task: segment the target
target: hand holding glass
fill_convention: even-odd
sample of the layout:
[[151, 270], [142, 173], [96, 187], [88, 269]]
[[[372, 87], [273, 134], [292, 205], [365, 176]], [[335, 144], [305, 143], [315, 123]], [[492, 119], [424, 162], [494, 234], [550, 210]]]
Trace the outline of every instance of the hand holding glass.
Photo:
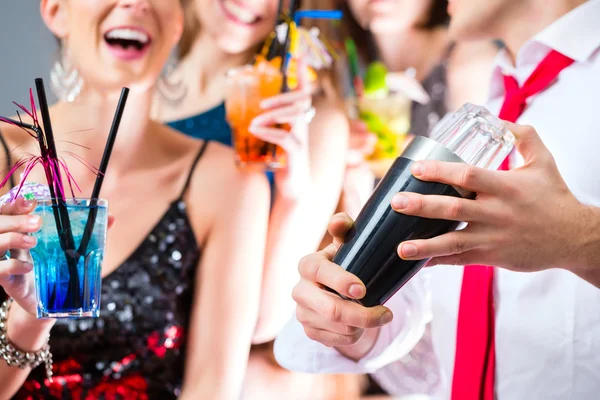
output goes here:
[[263, 100], [278, 95], [281, 90], [283, 79], [281, 72], [268, 63], [261, 63], [255, 66], [248, 65], [228, 71], [226, 84], [227, 88], [226, 107], [227, 119], [231, 127], [234, 147], [236, 164], [241, 167], [256, 167], [270, 170], [283, 168], [287, 167], [287, 154], [281, 147], [258, 138], [251, 133], [249, 128], [253, 119], [264, 112], [260, 105]]

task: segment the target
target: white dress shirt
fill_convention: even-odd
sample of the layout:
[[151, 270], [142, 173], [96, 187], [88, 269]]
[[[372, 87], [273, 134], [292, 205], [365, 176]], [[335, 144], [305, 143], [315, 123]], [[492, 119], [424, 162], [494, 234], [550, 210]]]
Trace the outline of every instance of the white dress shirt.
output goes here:
[[[498, 269], [495, 277], [496, 327], [496, 397], [500, 400], [534, 399], [547, 400], [600, 400], [600, 290], [569, 272], [557, 269], [534, 273], [519, 273]], [[600, 0], [590, 0], [562, 17], [538, 34], [521, 48], [514, 66], [505, 53], [499, 54], [491, 82], [490, 99], [486, 106], [493, 113], [498, 113], [504, 97], [502, 74], [511, 74], [522, 85], [543, 58], [554, 49], [574, 59], [575, 63], [561, 72], [556, 83], [530, 100], [518, 123], [534, 126], [553, 155], [564, 179], [573, 193], [581, 202], [600, 207]], [[431, 269], [431, 311], [427, 308], [421, 279], [418, 275], [406, 285], [386, 304], [395, 314], [393, 322], [383, 328], [374, 348], [358, 363], [341, 356], [336, 350], [307, 339], [299, 323], [293, 317], [275, 342], [275, 355], [279, 363], [287, 369], [311, 372], [373, 372], [405, 356], [419, 340], [430, 317], [433, 343], [445, 377], [444, 398], [449, 398], [454, 363], [458, 309], [463, 268], [454, 266], [439, 266]], [[515, 167], [523, 161], [519, 156], [511, 160]]]

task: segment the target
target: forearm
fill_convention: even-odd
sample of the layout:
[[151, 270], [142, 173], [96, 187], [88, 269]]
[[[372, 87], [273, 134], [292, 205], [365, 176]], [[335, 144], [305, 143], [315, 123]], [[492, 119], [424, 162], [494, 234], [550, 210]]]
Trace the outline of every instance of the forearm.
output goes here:
[[[238, 399], [243, 386], [251, 344], [251, 339], [256, 321], [258, 310], [258, 289], [253, 293], [244, 293], [243, 304], [237, 300], [235, 308], [231, 307], [215, 308], [215, 312], [211, 316], [190, 330], [189, 335], [190, 340], [188, 348], [182, 394], [182, 398], [197, 399]], [[258, 283], [247, 280], [252, 285], [258, 287]], [[231, 293], [223, 293], [223, 295], [232, 298]]]
[[304, 256], [316, 250], [326, 232], [328, 221], [335, 211], [342, 190], [348, 139], [348, 122], [346, 116], [340, 109], [337, 102], [324, 98], [317, 98], [314, 103], [317, 113], [310, 127], [309, 146], [308, 152], [310, 173], [308, 184], [295, 198], [288, 198], [284, 195], [276, 195], [269, 222], [266, 256], [259, 320], [255, 336], [255, 344], [273, 339], [289, 319], [294, 308], [291, 292], [299, 279], [297, 268], [299, 260]]
[[585, 207], [579, 222], [583, 225], [581, 231], [580, 240], [576, 241], [576, 247], [573, 251], [574, 260], [567, 260], [567, 268], [581, 278], [587, 281], [600, 289], [600, 207]]
[[204, 374], [205, 376], [200, 377], [197, 384], [194, 388], [184, 389], [178, 400], [216, 399], [233, 400], [239, 399], [242, 388], [242, 386], [227, 384], [226, 377], [210, 374], [211, 376]]
[[[9, 312], [7, 323], [7, 336], [10, 342], [17, 348], [26, 352], [35, 352], [41, 349], [46, 345], [51, 329], [54, 324], [54, 320], [37, 320], [14, 302]], [[30, 368], [21, 369], [17, 367], [9, 367], [4, 360], [0, 360], [0, 398], [11, 398], [19, 389], [25, 381], [31, 371]]]
[[292, 200], [280, 198], [275, 201], [271, 213], [268, 233], [265, 269], [263, 279], [260, 312], [253, 343], [262, 343], [272, 340], [290, 317], [295, 305], [290, 294], [299, 279], [297, 267], [299, 261], [303, 256], [316, 250], [326, 229], [327, 217], [318, 216], [319, 212], [311, 213], [312, 196], [306, 196], [300, 199]]
[[197, 373], [193, 384], [185, 385], [179, 398], [181, 400], [213, 399], [234, 400], [239, 399], [242, 391], [247, 362], [247, 360], [243, 363], [230, 367], [230, 371], [220, 371], [215, 368], [209, 363], [201, 370]]

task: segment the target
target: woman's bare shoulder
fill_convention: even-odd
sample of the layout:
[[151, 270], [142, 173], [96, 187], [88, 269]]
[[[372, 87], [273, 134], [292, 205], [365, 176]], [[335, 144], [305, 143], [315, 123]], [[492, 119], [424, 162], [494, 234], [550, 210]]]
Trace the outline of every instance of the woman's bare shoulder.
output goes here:
[[[209, 142], [193, 173], [189, 188], [189, 198], [195, 204], [190, 204], [190, 216], [196, 229], [201, 229], [204, 222], [210, 227], [236, 220], [240, 217], [245, 216], [268, 206], [270, 199], [270, 188], [265, 173], [261, 171], [245, 171], [237, 168], [234, 161], [234, 153], [232, 149], [217, 142]], [[249, 203], [252, 207], [246, 207]]]
[[264, 172], [257, 170], [243, 170], [237, 167], [234, 160], [234, 153], [233, 149], [218, 142], [209, 142], [202, 157], [203, 166], [195, 171], [194, 182], [196, 185], [202, 187], [205, 182], [215, 189], [217, 193], [234, 195], [251, 194], [252, 189], [269, 191], [268, 182]]
[[197, 158], [201, 149], [205, 147], [192, 172], [189, 190], [192, 197], [201, 196], [206, 199], [218, 201], [227, 195], [247, 191], [248, 187], [260, 188], [257, 190], [263, 190], [263, 186], [268, 190], [265, 174], [255, 171], [242, 171], [237, 168], [234, 161], [234, 152], [231, 147], [212, 141], [206, 143], [202, 140], [194, 138], [174, 130], [168, 126], [162, 125], [162, 130], [164, 142], [164, 146], [192, 161]]

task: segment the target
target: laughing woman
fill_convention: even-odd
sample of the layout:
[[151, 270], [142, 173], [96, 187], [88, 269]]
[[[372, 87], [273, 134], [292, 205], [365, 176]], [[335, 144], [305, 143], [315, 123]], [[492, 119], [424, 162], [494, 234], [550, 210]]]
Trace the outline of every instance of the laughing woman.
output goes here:
[[[108, 399], [234, 399], [239, 397], [258, 313], [269, 205], [268, 183], [264, 175], [236, 171], [231, 150], [219, 144], [191, 139], [149, 119], [154, 85], [183, 28], [183, 10], [177, 0], [41, 0], [41, 14], [47, 26], [62, 42], [63, 66], [68, 62], [77, 71], [80, 82], [55, 74], [64, 99], [50, 109], [57, 143], [74, 140], [67, 132], [79, 132], [76, 142], [91, 149], [80, 155], [95, 166], [99, 163], [116, 102], [123, 85], [132, 88], [103, 188], [103, 197], [108, 199], [117, 222], [109, 235], [102, 271], [101, 316], [97, 319], [63, 320], [36, 320], [30, 265], [16, 260], [0, 260], [0, 283], [13, 301], [2, 329], [12, 347], [35, 354], [49, 342], [54, 362], [54, 381], [47, 380], [42, 366], [32, 370], [25, 360], [21, 369], [0, 361], [0, 398], [47, 399], [103, 398]], [[13, 226], [18, 217], [6, 214], [30, 212], [34, 205], [16, 204], [5, 208], [0, 216], [0, 251], [31, 247]], [[1, 126], [6, 150], [18, 147], [21, 152], [35, 152], [35, 142], [13, 126]], [[85, 194], [91, 192], [94, 178], [83, 165], [71, 163], [70, 170]], [[36, 170], [29, 177], [42, 183], [45, 177]]]

